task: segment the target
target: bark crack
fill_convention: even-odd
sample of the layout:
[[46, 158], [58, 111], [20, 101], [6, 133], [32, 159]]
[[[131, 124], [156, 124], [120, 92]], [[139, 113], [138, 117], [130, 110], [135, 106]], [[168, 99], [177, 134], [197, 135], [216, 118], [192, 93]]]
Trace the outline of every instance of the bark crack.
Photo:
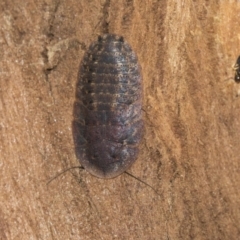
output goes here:
[[49, 86], [50, 93], [52, 96], [52, 88], [51, 84], [49, 80], [49, 74], [50, 74], [52, 70], [54, 70], [56, 66], [52, 67], [49, 67], [49, 54], [48, 45], [50, 44], [54, 37], [54, 23], [58, 9], [60, 4], [60, 0], [56, 0], [55, 2], [54, 0], [54, 7], [51, 9], [49, 9], [50, 17], [49, 17], [47, 30], [45, 34], [47, 39], [45, 42], [44, 49], [42, 52], [43, 62], [44, 60], [44, 67], [43, 69], [45, 77], [45, 81], [47, 82]]

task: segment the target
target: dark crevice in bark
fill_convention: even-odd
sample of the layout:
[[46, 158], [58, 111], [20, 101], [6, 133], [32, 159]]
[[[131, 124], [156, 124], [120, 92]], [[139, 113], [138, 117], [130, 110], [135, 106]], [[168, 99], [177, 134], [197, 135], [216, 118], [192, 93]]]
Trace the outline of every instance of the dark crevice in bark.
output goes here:
[[52, 95], [52, 88], [51, 84], [49, 80], [49, 75], [53, 69], [54, 70], [56, 67], [57, 66], [51, 67], [49, 65], [48, 48], [49, 42], [50, 44], [54, 37], [54, 23], [58, 9], [60, 4], [60, 0], [56, 0], [55, 2], [54, 0], [54, 6], [51, 12], [48, 22], [48, 29], [45, 34], [47, 38], [47, 41], [45, 42], [44, 49], [42, 52], [42, 56], [44, 61], [44, 66], [43, 70], [45, 75], [45, 79], [46, 81], [49, 85], [50, 94]]

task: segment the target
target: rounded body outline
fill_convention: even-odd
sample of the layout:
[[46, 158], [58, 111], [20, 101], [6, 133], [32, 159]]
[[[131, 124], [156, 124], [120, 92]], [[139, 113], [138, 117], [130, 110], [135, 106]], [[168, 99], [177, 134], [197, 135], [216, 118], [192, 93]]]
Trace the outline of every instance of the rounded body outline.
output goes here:
[[76, 90], [76, 100], [74, 104], [73, 114], [74, 118], [72, 125], [74, 143], [76, 155], [83, 167], [93, 175], [102, 178], [111, 178], [116, 177], [127, 170], [133, 164], [137, 158], [139, 150], [139, 144], [143, 134], [142, 105], [142, 80], [141, 69], [136, 55], [133, 51], [128, 43], [120, 36], [113, 34], [105, 34], [99, 37], [97, 42], [92, 43], [86, 52], [80, 65]]

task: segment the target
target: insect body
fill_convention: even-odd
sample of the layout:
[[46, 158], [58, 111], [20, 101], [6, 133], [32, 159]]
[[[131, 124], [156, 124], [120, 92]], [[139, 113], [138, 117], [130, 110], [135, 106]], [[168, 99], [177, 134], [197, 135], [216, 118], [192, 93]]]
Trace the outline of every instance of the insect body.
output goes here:
[[234, 79], [236, 82], [240, 82], [240, 56], [239, 56], [236, 62], [236, 63], [233, 68], [235, 71], [235, 75]]
[[142, 105], [142, 80], [140, 66], [134, 53], [128, 43], [124, 41], [123, 37], [111, 34], [105, 34], [90, 46], [84, 57], [80, 67], [76, 91], [76, 99], [74, 106], [73, 135], [76, 155], [83, 167], [92, 174], [98, 177], [105, 178], [110, 178], [118, 176], [133, 164], [137, 157], [138, 153], [138, 146], [142, 137], [143, 129], [143, 125], [141, 109]]

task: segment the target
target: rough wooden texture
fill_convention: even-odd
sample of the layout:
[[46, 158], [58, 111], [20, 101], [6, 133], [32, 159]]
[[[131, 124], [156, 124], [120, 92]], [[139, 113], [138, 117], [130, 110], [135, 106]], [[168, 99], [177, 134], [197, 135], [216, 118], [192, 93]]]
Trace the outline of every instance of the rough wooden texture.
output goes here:
[[[0, 200], [0, 239], [159, 239], [163, 240], [176, 239], [240, 239], [240, 233], [240, 89], [240, 85], [227, 78], [235, 76], [232, 68], [240, 52], [239, 1], [209, 1], [205, 0], [193, 1], [122, 0], [118, 1], [102, 0], [42, 0], [38, 1], [30, 0], [18, 1], [0, 0]], [[144, 98], [144, 110], [146, 130], [139, 157], [129, 172], [150, 184], [158, 191], [159, 195], [146, 186], [125, 174], [111, 180], [99, 179], [82, 170], [73, 170], [60, 176], [48, 185], [45, 183], [63, 169], [79, 164], [75, 156], [71, 129], [72, 115], [78, 68], [86, 48], [98, 35], [108, 31], [124, 36], [137, 54], [143, 70]]]

